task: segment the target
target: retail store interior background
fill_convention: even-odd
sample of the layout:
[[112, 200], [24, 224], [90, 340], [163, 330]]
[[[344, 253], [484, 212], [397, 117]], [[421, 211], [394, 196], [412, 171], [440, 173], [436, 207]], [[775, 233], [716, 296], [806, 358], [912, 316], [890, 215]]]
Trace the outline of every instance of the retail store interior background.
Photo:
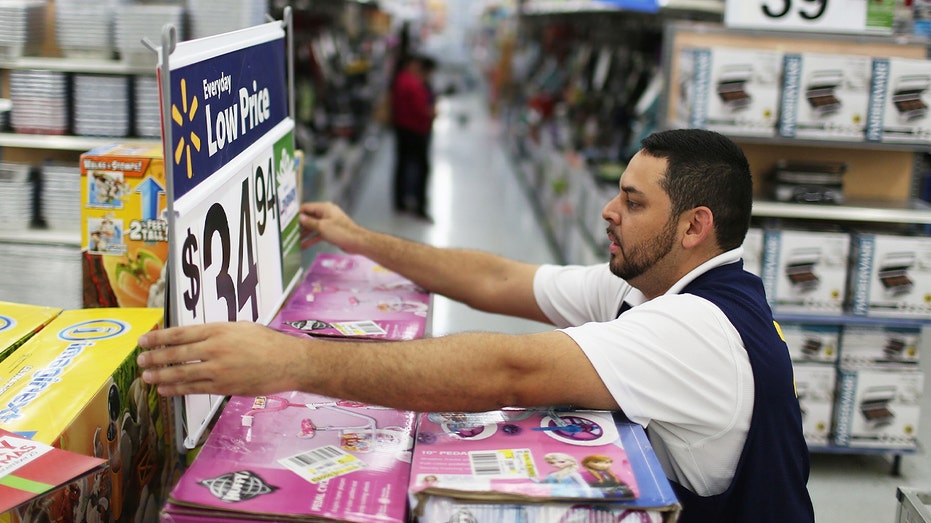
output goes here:
[[[525, 17], [515, 16], [515, 1], [371, 1], [283, 1], [240, 9], [251, 19], [230, 21], [243, 26], [262, 22], [266, 11], [277, 18], [287, 3], [295, 9], [297, 147], [308, 155], [303, 175], [304, 197], [340, 201], [361, 225], [432, 244], [482, 249], [530, 262], [596, 262], [606, 258], [603, 238], [573, 230], [601, 230], [600, 209], [617, 185], [592, 191], [601, 197], [563, 216], [571, 177], [550, 178], [553, 165], [565, 161], [568, 142], [580, 144], [600, 177], [611, 177], [619, 166], [609, 157], [634, 141], [637, 132], [667, 123], [668, 90], [660, 87], [654, 100], [659, 108], [649, 109], [642, 95], [664, 73], [656, 68], [659, 41], [670, 38], [672, 25], [694, 20], [714, 24], [721, 20], [724, 1], [680, 2], [691, 7], [665, 8], [658, 14], [587, 12], [588, 2], [562, 2], [575, 10], [551, 10], [560, 2], [525, 0]], [[11, 23], [0, 20], [0, 43], [15, 51], [0, 57], [3, 78], [0, 112], [0, 300], [68, 308], [82, 308], [79, 169], [76, 160], [82, 152], [106, 143], [150, 143], [158, 141], [157, 98], [142, 81], [154, 72], [155, 56], [137, 41], [141, 35], [158, 42], [162, 20], [172, 22], [186, 13], [190, 35], [227, 30], [205, 24], [221, 17], [207, 8], [212, 2], [164, 2], [156, 16], [151, 2], [139, 3], [137, 16], [124, 15], [104, 53], [121, 59], [101, 60], [88, 50], [99, 36], [91, 27], [106, 9], [105, 2], [49, 2], [23, 2], [31, 7], [12, 16], [46, 26], [41, 41], [33, 41], [39, 31], [7, 31]], [[394, 136], [374, 119], [397, 43], [398, 20], [406, 20], [413, 47], [439, 58], [440, 67], [432, 82], [439, 98], [431, 150], [432, 168], [429, 190], [430, 222], [393, 211], [390, 199]], [[917, 450], [905, 452], [817, 452], [812, 455], [811, 490], [818, 522], [894, 522], [897, 486], [931, 491], [931, 460], [920, 443]], [[432, 331], [435, 336], [474, 329], [520, 333], [547, 329], [544, 325], [480, 313], [442, 298], [435, 299]], [[850, 161], [851, 182], [862, 155], [906, 168], [905, 193], [920, 197], [925, 146], [898, 145], [864, 151], [815, 143], [836, 161]], [[81, 82], [94, 76], [133, 78], [125, 96], [94, 97], [97, 88]], [[926, 442], [931, 431], [931, 385], [924, 380], [918, 442]], [[561, 65], [540, 58], [556, 41], [578, 39], [585, 34]], [[585, 83], [568, 88], [581, 52], [587, 52], [594, 69]], [[918, 366], [928, 375], [931, 337], [923, 327]], [[86, 115], [121, 109], [125, 112], [102, 122]], [[576, 105], [556, 104], [554, 94], [569, 92]], [[755, 155], [771, 144], [757, 138], [748, 142]], [[560, 133], [577, 128], [588, 134], [577, 140]], [[52, 73], [51, 77], [30, 81], [31, 70]], [[924, 56], [924, 42], [905, 47]], [[17, 100], [40, 101], [17, 111]], [[927, 226], [927, 215], [916, 215], [915, 221]], [[306, 251], [306, 264], [320, 251]], [[912, 27], [898, 18], [897, 30]], [[556, 123], [548, 127], [544, 114]]]

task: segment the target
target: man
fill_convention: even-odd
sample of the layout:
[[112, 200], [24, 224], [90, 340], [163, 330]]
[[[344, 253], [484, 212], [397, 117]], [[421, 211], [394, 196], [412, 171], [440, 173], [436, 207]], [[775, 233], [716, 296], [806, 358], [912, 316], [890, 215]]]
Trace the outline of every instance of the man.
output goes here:
[[380, 344], [329, 342], [291, 337], [251, 323], [219, 324], [155, 331], [140, 338], [142, 348], [160, 348], [139, 355], [145, 379], [166, 395], [201, 393], [254, 395], [294, 389], [415, 411], [483, 411], [509, 406], [566, 406], [623, 411], [627, 417], [645, 427], [655, 450], [684, 507], [681, 522], [810, 522], [815, 519], [806, 485], [809, 467], [788, 351], [775, 325], [759, 278], [742, 269], [741, 247], [751, 216], [752, 184], [748, 163], [739, 148], [721, 135], [703, 130], [672, 130], [646, 137], [621, 179], [619, 194], [602, 209], [610, 241], [610, 263], [587, 267], [525, 264], [478, 251], [430, 247], [361, 228], [331, 203], [305, 203], [300, 221], [313, 242], [326, 241], [350, 253], [362, 254], [424, 287], [482, 310], [548, 322], [559, 330], [523, 335], [465, 333], [430, 339]]
[[393, 202], [395, 211], [410, 211], [419, 217], [428, 220], [426, 196], [430, 168], [429, 155], [429, 144], [435, 112], [434, 99], [429, 83], [430, 76], [435, 66], [434, 61], [427, 57], [411, 56], [401, 58], [398, 71], [392, 84], [391, 94], [393, 127], [396, 141], [396, 153], [394, 177]]

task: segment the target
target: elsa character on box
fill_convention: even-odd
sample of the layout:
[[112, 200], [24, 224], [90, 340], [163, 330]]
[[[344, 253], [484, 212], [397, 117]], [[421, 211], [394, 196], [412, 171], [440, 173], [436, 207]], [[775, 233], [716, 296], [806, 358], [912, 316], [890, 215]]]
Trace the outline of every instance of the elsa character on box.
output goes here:
[[551, 495], [556, 496], [591, 496], [593, 491], [580, 473], [578, 462], [575, 457], [565, 453], [551, 452], [544, 455], [544, 461], [555, 469], [539, 482], [553, 485]]

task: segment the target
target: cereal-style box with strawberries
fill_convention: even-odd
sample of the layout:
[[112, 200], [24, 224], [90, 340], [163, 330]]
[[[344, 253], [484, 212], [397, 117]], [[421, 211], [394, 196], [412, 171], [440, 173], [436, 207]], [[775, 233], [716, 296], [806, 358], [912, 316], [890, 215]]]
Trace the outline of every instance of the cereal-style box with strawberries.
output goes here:
[[165, 264], [168, 254], [168, 226], [165, 214], [167, 203], [162, 145], [158, 142], [140, 145], [118, 144], [103, 146], [84, 153], [81, 158], [83, 307], [160, 307], [164, 306]]

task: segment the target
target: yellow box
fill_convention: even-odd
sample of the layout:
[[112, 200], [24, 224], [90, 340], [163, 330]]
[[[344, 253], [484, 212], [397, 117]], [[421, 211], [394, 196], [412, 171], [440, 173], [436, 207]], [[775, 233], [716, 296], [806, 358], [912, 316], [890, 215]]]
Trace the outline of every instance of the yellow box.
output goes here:
[[99, 473], [58, 491], [17, 510], [0, 517], [0, 521], [79, 521], [155, 521], [160, 507], [182, 470], [182, 459], [177, 449], [170, 403], [142, 381], [136, 361], [138, 336], [163, 324], [163, 310], [152, 308], [100, 308], [79, 310], [66, 310], [0, 364], [0, 427], [40, 442], [74, 452], [107, 459], [110, 466]]
[[0, 301], [0, 362], [42, 328], [60, 313], [62, 309], [50, 307]]
[[168, 253], [168, 225], [164, 215], [167, 204], [165, 193], [166, 186], [162, 148], [159, 142], [140, 146], [110, 145], [88, 151], [81, 156], [83, 287], [83, 307], [164, 307], [164, 268]]

